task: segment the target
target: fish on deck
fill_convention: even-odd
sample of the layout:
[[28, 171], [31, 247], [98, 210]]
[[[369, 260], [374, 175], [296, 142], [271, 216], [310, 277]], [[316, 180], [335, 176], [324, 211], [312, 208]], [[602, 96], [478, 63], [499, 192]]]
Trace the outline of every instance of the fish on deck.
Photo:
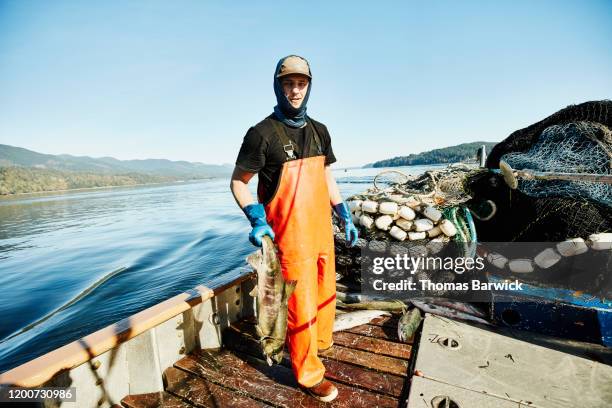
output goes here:
[[419, 309], [415, 307], [409, 311], [407, 311], [403, 314], [398, 323], [398, 337], [401, 342], [406, 343], [413, 337], [420, 325], [423, 320], [423, 318]]
[[378, 317], [383, 316], [388, 316], [392, 315], [389, 312], [380, 310], [360, 310], [339, 314], [336, 316], [333, 328], [334, 332], [346, 330], [351, 328], [369, 323], [372, 320]]
[[336, 304], [338, 308], [342, 308], [348, 310], [381, 310], [393, 312], [402, 312], [407, 309], [407, 305], [403, 302], [399, 300], [375, 300], [363, 302], [353, 303], [345, 303], [341, 301], [337, 300]]
[[484, 319], [462, 311], [447, 306], [443, 306], [418, 300], [412, 299], [411, 303], [422, 311], [428, 313], [449, 318], [475, 322], [486, 325], [491, 325], [488, 321]]
[[297, 281], [285, 281], [281, 271], [281, 267], [273, 241], [269, 236], [264, 236], [262, 240], [262, 248], [247, 257], [247, 262], [257, 271], [257, 285], [250, 294], [257, 297], [257, 329], [264, 356], [268, 364], [278, 363], [282, 361], [287, 328], [287, 303], [295, 288]]

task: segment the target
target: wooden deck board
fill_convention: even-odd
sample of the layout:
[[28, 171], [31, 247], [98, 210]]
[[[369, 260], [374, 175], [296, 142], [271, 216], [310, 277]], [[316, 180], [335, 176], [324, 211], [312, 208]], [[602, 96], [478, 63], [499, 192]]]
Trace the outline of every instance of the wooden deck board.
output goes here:
[[289, 407], [292, 403], [297, 402], [306, 406], [317, 406], [317, 401], [312, 399], [296, 388], [292, 377], [278, 370], [273, 377], [269, 376], [264, 367], [255, 366], [227, 351], [211, 352], [205, 350], [187, 356], [175, 363], [176, 367], [193, 374], [210, 380], [222, 386], [245, 394], [260, 400], [267, 401], [275, 405]]
[[[376, 354], [380, 354], [403, 359], [409, 359], [411, 354], [412, 345], [399, 342], [399, 339], [395, 341], [359, 334], [353, 333], [346, 331], [336, 332], [333, 334], [334, 344], [354, 349], [372, 352]], [[243, 321], [234, 324], [233, 327], [242, 332], [247, 333], [256, 338], [255, 324], [250, 321]], [[375, 329], [370, 329], [366, 328], [357, 329], [362, 332], [366, 332], [374, 330], [371, 334], [376, 334], [379, 332]], [[390, 320], [382, 322], [378, 322], [381, 326]]]
[[364, 336], [372, 337], [386, 340], [396, 342], [400, 342], [397, 333], [397, 326], [394, 327], [390, 326], [380, 326], [369, 324], [358, 326], [345, 330], [347, 332]]
[[320, 355], [332, 360], [345, 362], [371, 369], [376, 371], [383, 372], [400, 376], [407, 376], [408, 361], [355, 349], [335, 345], [331, 349], [321, 352]]
[[[346, 330], [334, 333], [334, 343], [343, 346], [398, 358], [409, 359], [412, 347], [410, 344], [400, 342], [396, 334], [392, 335], [389, 327], [375, 326], [368, 324]], [[257, 338], [255, 323], [248, 321], [243, 321], [232, 324], [234, 328], [253, 337]], [[352, 329], [355, 333], [351, 332]]]
[[[348, 363], [378, 371], [401, 376], [406, 376], [408, 364], [407, 360], [374, 353], [351, 347], [345, 347], [339, 344], [335, 345], [329, 350], [319, 353], [320, 356], [332, 360]], [[236, 323], [234, 328], [254, 338], [256, 337], [254, 326], [247, 323]], [[384, 348], [387, 344], [376, 345], [375, 339], [371, 339], [374, 340], [375, 348]], [[225, 344], [231, 344], [229, 340]]]
[[214, 408], [257, 408], [270, 406], [259, 401], [257, 401], [242, 394], [222, 387], [204, 378], [198, 377], [176, 368], [171, 367], [164, 371], [166, 382], [166, 391], [183, 399], [190, 401], [195, 407]]
[[[331, 382], [335, 384], [338, 389], [338, 399], [330, 406], [337, 407], [365, 407], [369, 406], [380, 407], [396, 407], [399, 405], [399, 401], [395, 398], [385, 395], [378, 395], [370, 390], [364, 390], [357, 387], [353, 384], [344, 384], [331, 378], [328, 378]], [[248, 362], [258, 361], [258, 363], [265, 364], [262, 360], [257, 359], [249, 355], [237, 353], [238, 356], [243, 358]], [[351, 405], [351, 401], [359, 401], [356, 403]], [[293, 378], [293, 374], [289, 368], [288, 370]], [[345, 399], [341, 400], [342, 395]]]
[[[364, 389], [370, 391], [386, 394], [395, 397], [400, 397], [404, 378], [400, 376], [366, 369], [344, 362], [331, 359], [322, 355], [321, 359], [326, 368], [325, 376], [330, 380], [337, 381]], [[250, 333], [241, 332], [235, 327], [231, 327], [225, 330], [223, 339], [225, 344], [231, 345], [232, 350], [251, 355], [259, 358], [261, 355], [261, 349], [258, 340], [253, 337]], [[290, 369], [291, 365], [288, 353], [285, 353], [282, 364]]]
[[166, 392], [156, 392], [152, 393], [131, 395], [124, 397], [121, 401], [122, 406], [128, 408], [193, 408], [194, 405], [188, 403]]
[[376, 338], [369, 337], [347, 332], [338, 332], [333, 334], [334, 344], [346, 347], [356, 349], [403, 359], [409, 359], [411, 355], [412, 347], [409, 345]]
[[339, 393], [338, 397], [332, 404], [324, 404], [309, 396], [299, 389], [291, 370], [282, 366], [269, 367], [265, 362], [246, 355], [239, 355], [227, 351], [213, 352], [204, 350], [187, 356], [175, 363], [176, 367], [198, 376], [205, 378], [222, 386], [246, 394], [253, 398], [281, 407], [359, 407], [397, 407], [399, 403], [397, 399], [369, 392], [342, 384], [336, 383]]
[[330, 380], [352, 385], [374, 392], [383, 393], [395, 398], [400, 398], [405, 378], [391, 374], [375, 372], [358, 368], [344, 363], [326, 359], [321, 359], [326, 369], [325, 377]]
[[247, 318], [226, 329], [223, 334], [223, 344], [229, 349], [196, 351], [178, 361], [164, 372], [166, 392], [129, 396], [120, 401], [126, 408], [149, 408], [228, 407], [251, 408], [270, 406], [283, 407], [398, 407], [402, 399], [412, 348], [410, 344], [400, 343], [397, 337], [398, 315], [378, 318], [365, 325], [334, 334], [334, 347], [319, 354], [326, 369], [326, 378], [337, 386], [339, 393], [338, 398], [331, 403], [321, 403], [300, 389], [291, 370], [291, 364], [287, 351], [281, 364], [270, 367], [263, 361], [253, 318]]
[[391, 316], [383, 316], [372, 319], [369, 323], [371, 325], [379, 326], [384, 327], [390, 327], [396, 329], [398, 325], [400, 316], [401, 315], [396, 313]]

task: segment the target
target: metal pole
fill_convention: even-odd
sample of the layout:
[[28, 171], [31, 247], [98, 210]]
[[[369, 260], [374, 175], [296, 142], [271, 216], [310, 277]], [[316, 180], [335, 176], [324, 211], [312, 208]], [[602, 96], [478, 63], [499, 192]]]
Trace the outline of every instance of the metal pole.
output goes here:
[[518, 186], [518, 178], [529, 180], [557, 180], [572, 181], [591, 182], [607, 184], [612, 184], [612, 174], [575, 173], [555, 172], [542, 172], [529, 169], [515, 170], [506, 162], [502, 160], [499, 165], [500, 169], [499, 171], [503, 176], [506, 183], [511, 189], [516, 189]]

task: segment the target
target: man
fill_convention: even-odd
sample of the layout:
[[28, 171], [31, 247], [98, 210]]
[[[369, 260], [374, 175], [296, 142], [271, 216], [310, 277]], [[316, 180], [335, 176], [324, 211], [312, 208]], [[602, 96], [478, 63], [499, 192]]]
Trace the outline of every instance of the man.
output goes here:
[[[325, 126], [306, 116], [306, 106], [312, 86], [312, 77], [308, 62], [302, 57], [291, 55], [278, 61], [274, 75], [274, 89], [277, 101], [274, 112], [247, 132], [238, 156], [231, 183], [232, 193], [253, 227], [248, 239], [255, 245], [260, 246], [262, 237], [267, 234], [276, 241], [284, 279], [297, 281], [296, 289], [288, 302], [288, 317], [287, 340], [293, 371], [300, 386], [317, 399], [327, 402], [334, 399], [338, 392], [335, 386], [324, 378], [325, 369], [316, 352], [332, 347], [332, 332], [335, 315], [335, 263], [330, 204], [342, 222], [348, 243], [354, 245], [357, 239], [357, 230], [352, 222], [347, 205], [342, 201], [339, 190], [329, 167], [336, 160], [332, 150], [330, 136]], [[254, 173], [259, 173], [258, 190], [259, 203], [255, 202], [247, 186]]]

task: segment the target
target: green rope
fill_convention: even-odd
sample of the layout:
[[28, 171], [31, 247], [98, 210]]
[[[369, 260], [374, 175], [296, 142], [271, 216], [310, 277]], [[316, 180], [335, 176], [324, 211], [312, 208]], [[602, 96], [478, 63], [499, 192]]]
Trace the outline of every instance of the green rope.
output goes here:
[[466, 251], [465, 245], [466, 239], [462, 228], [458, 221], [457, 216], [458, 207], [451, 207], [445, 215], [451, 222], [455, 226], [457, 233], [453, 239], [456, 243], [462, 246], [465, 254]]
[[[475, 225], [469, 209], [464, 206], [456, 206], [451, 208], [450, 208], [443, 211], [446, 218], [450, 220], [457, 230], [457, 234], [454, 238], [454, 241], [461, 245], [463, 249], [464, 256], [470, 258], [476, 257], [476, 249], [477, 235]], [[457, 214], [461, 208], [463, 214]]]
[[463, 206], [463, 210], [464, 216], [466, 220], [469, 231], [470, 243], [470, 254], [473, 259], [476, 255], [476, 245], [478, 241], [476, 227], [470, 210], [467, 206]]

